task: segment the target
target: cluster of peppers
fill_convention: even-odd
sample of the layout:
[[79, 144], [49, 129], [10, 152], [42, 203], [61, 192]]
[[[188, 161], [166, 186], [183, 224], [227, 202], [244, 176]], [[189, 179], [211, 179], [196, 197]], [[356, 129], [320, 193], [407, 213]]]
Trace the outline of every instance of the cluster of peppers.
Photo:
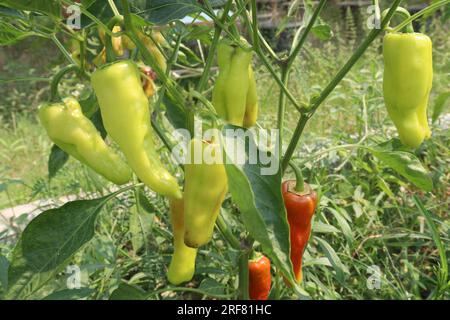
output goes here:
[[[170, 204], [170, 215], [174, 239], [174, 251], [167, 275], [170, 282], [176, 285], [191, 280], [194, 274], [197, 249], [211, 240], [215, 223], [228, 188], [227, 176], [224, 165], [194, 159], [195, 149], [203, 156], [206, 147], [209, 152], [220, 156], [222, 150], [219, 143], [213, 139], [209, 141], [192, 138], [188, 148], [188, 162], [185, 166], [184, 195], [176, 180], [162, 164], [154, 145], [152, 128], [149, 122], [150, 116], [148, 97], [154, 94], [156, 88], [147, 84], [155, 77], [149, 68], [139, 67], [131, 60], [123, 60], [101, 66], [92, 74], [91, 83], [97, 97], [104, 125], [109, 137], [119, 146], [123, 156], [107, 145], [91, 121], [84, 115], [78, 102], [72, 98], [65, 98], [61, 102], [42, 105], [39, 109], [39, 117], [51, 140], [63, 150], [114, 183], [120, 185], [131, 181], [133, 171], [143, 183], [156, 192], [169, 198]], [[398, 130], [401, 141], [407, 146], [417, 147], [431, 135], [427, 120], [426, 110], [432, 82], [432, 42], [426, 35], [410, 32], [408, 33], [390, 33], [385, 36], [383, 50], [385, 65], [383, 89], [388, 113]], [[223, 38], [218, 45], [218, 58], [219, 74], [214, 87], [212, 100], [217, 113], [223, 120], [236, 126], [249, 128], [256, 124], [258, 109], [256, 85], [251, 64], [252, 53], [244, 39], [237, 45]], [[302, 282], [302, 257], [311, 232], [311, 221], [317, 206], [317, 195], [296, 170], [297, 179], [283, 182], [281, 188], [290, 230], [290, 256], [297, 282]], [[249, 293], [251, 299], [264, 300], [268, 298], [271, 285], [270, 259], [259, 253], [255, 259], [249, 260]], [[147, 44], [162, 69], [166, 68], [164, 57], [151, 41], [144, 37], [143, 41]], [[130, 40], [123, 38], [112, 44], [119, 55], [123, 47], [134, 48]], [[210, 177], [215, 177], [216, 184], [211, 185]], [[142, 83], [141, 72], [146, 77]], [[117, 33], [120, 27], [114, 27]]]

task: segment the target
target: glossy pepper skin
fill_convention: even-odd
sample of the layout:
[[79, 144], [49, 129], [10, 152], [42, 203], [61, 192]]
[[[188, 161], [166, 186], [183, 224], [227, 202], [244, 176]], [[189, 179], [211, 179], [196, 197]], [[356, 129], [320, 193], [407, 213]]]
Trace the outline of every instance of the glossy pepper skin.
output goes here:
[[221, 149], [220, 144], [205, 141], [195, 138], [190, 141], [188, 152], [189, 163], [185, 163], [185, 229], [184, 242], [188, 247], [196, 248], [207, 243], [211, 240], [215, 223], [228, 188], [226, 171], [223, 162], [217, 163], [213, 163], [202, 155], [210, 154], [221, 158]]
[[287, 213], [288, 220], [290, 228], [291, 258], [297, 282], [302, 282], [302, 260], [303, 254], [311, 233], [311, 221], [317, 206], [317, 194], [305, 183], [305, 192], [301, 193], [298, 193], [294, 190], [296, 182], [295, 180], [289, 180], [282, 183], [282, 193]]
[[195, 262], [197, 253], [197, 249], [191, 248], [184, 244], [184, 233], [185, 229], [184, 218], [184, 200], [170, 200], [170, 215], [174, 240], [173, 239], [174, 246], [174, 250], [168, 270], [167, 277], [170, 283], [174, 285], [178, 285], [184, 282], [187, 282], [191, 280], [195, 271]]
[[177, 180], [163, 166], [154, 145], [152, 128], [150, 122], [150, 113], [148, 99], [143, 90], [139, 72], [135, 62], [124, 60], [103, 66], [92, 74], [91, 81], [97, 97], [106, 131], [113, 140], [117, 143], [124, 154], [129, 165], [143, 183], [156, 192], [170, 198], [181, 199], [181, 192]]
[[432, 41], [428, 36], [418, 33], [389, 33], [384, 37], [383, 52], [385, 66], [384, 70], [383, 89], [385, 102], [389, 116], [393, 120], [403, 144], [412, 148], [417, 148], [426, 139], [430, 138], [431, 134], [427, 118], [427, 109], [428, 101], [432, 85], [433, 72], [432, 61]]
[[60, 103], [46, 104], [39, 106], [39, 118], [51, 140], [59, 147], [67, 153], [88, 166], [109, 180], [119, 185], [126, 183], [131, 180], [132, 174], [131, 170], [127, 165], [115, 151], [106, 144], [92, 122], [82, 113], [82, 110], [77, 100], [72, 98], [66, 98]]
[[270, 292], [271, 284], [271, 280], [270, 261], [265, 255], [261, 255], [253, 260], [250, 260], [248, 265], [249, 271], [249, 295], [251, 300], [267, 300]]
[[[218, 115], [223, 119], [229, 123], [238, 126], [244, 126], [244, 118], [246, 118], [245, 124], [248, 126], [256, 122], [257, 108], [256, 85], [254, 81], [253, 73], [250, 65], [253, 53], [250, 50], [235, 46], [225, 39], [223, 39], [218, 43], [217, 56], [219, 69], [219, 73], [213, 90], [212, 101]], [[247, 109], [249, 114], [246, 115]]]

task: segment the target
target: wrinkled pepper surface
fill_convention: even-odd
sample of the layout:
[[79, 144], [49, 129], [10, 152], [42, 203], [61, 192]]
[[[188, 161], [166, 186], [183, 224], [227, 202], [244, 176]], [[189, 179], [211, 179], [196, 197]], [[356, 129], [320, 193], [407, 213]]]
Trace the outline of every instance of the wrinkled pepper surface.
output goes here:
[[189, 162], [185, 164], [185, 230], [184, 241], [187, 246], [196, 248], [209, 242], [212, 236], [215, 223], [228, 188], [226, 171], [223, 162], [217, 163], [212, 163], [205, 155], [211, 155], [221, 159], [222, 152], [220, 144], [213, 142], [208, 142], [195, 138], [190, 141], [188, 152], [188, 156]]
[[241, 126], [249, 127], [255, 124], [258, 111], [256, 88], [251, 62], [253, 54], [251, 50], [242, 48], [234, 45], [226, 39], [222, 39], [219, 43], [217, 48], [219, 73], [213, 90], [212, 99], [213, 106], [220, 117], [229, 123], [237, 126]]
[[72, 98], [65, 98], [61, 103], [45, 104], [39, 107], [39, 118], [51, 140], [60, 148], [64, 151], [89, 167], [109, 180], [119, 185], [129, 182], [132, 176], [131, 170], [116, 152], [106, 144], [92, 122], [82, 113], [81, 107], [76, 99]]
[[174, 285], [178, 285], [184, 282], [187, 282], [191, 280], [195, 271], [195, 263], [197, 252], [197, 248], [191, 248], [185, 245], [184, 240], [185, 223], [184, 222], [184, 200], [170, 200], [170, 215], [173, 232], [174, 251], [172, 257], [168, 270], [167, 276], [170, 283]]
[[177, 180], [163, 166], [154, 145], [153, 136], [150, 120], [149, 102], [143, 90], [139, 72], [135, 62], [125, 60], [106, 65], [96, 70], [92, 75], [91, 80], [100, 108], [105, 128], [110, 137], [117, 143], [124, 154], [129, 165], [143, 183], [156, 192], [171, 198], [181, 199], [181, 192]]
[[417, 148], [426, 139], [430, 138], [431, 134], [427, 118], [427, 107], [432, 84], [433, 73], [432, 60], [432, 41], [428, 36], [418, 33], [389, 33], [384, 37], [383, 52], [385, 69], [384, 70], [383, 89], [385, 102], [389, 116], [393, 121], [399, 134], [400, 139], [402, 143], [412, 148]]
[[267, 300], [270, 292], [271, 284], [271, 277], [270, 260], [265, 256], [261, 254], [261, 255], [249, 261], [248, 267], [249, 269], [249, 295], [251, 300]]
[[312, 190], [310, 186], [305, 183], [304, 191], [300, 193], [294, 190], [296, 184], [296, 180], [289, 180], [282, 183], [282, 193], [287, 214], [290, 230], [291, 254], [291, 259], [293, 266], [295, 275], [297, 282], [302, 282], [302, 257], [311, 233], [311, 221], [317, 206], [317, 194]]

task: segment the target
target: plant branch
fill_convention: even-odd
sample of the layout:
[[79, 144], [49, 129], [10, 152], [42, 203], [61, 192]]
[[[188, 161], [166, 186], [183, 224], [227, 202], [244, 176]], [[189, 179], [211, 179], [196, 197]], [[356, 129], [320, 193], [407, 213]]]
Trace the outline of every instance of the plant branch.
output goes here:
[[282, 162], [282, 170], [284, 172], [296, 148], [304, 128], [307, 122], [312, 116], [318, 108], [335, 88], [346, 75], [357, 61], [359, 60], [369, 46], [385, 28], [388, 23], [396, 11], [402, 0], [395, 0], [386, 16], [382, 21], [380, 29], [373, 29], [366, 38], [336, 75], [316, 99], [312, 103], [310, 110], [307, 116], [302, 115], [298, 123], [285, 155], [284, 156]]

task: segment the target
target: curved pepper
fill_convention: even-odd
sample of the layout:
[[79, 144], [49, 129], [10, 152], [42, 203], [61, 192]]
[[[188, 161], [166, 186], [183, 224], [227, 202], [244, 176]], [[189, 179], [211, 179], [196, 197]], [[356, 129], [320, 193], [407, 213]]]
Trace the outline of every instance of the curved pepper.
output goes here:
[[[243, 126], [248, 103], [247, 102], [248, 96], [250, 98], [249, 104], [253, 109], [256, 91], [252, 86], [252, 91], [249, 96], [250, 80], [250, 72], [251, 68], [250, 64], [253, 54], [251, 50], [233, 46], [228, 40], [221, 40], [218, 45], [218, 58], [219, 73], [213, 91], [212, 98], [212, 102], [219, 116], [229, 123], [238, 126]], [[251, 123], [251, 118], [248, 122]]]
[[188, 247], [184, 243], [184, 233], [185, 229], [184, 218], [184, 204], [183, 200], [170, 200], [170, 206], [171, 222], [173, 231], [174, 243], [174, 250], [168, 270], [167, 276], [170, 283], [174, 285], [178, 285], [184, 282], [187, 282], [191, 280], [195, 271], [195, 262], [197, 253], [197, 249]]
[[185, 229], [184, 242], [188, 247], [196, 248], [209, 242], [212, 236], [214, 226], [228, 187], [226, 171], [223, 163], [214, 163], [205, 157], [206, 154], [222, 159], [220, 145], [216, 143], [203, 141], [199, 139], [193, 138], [189, 144], [188, 157], [191, 161], [185, 165]]
[[127, 165], [115, 151], [106, 144], [92, 122], [84, 115], [78, 101], [72, 98], [65, 98], [62, 103], [46, 104], [39, 107], [39, 117], [50, 138], [57, 146], [107, 179], [119, 185], [130, 181], [132, 174], [130, 169]]
[[153, 131], [151, 127], [148, 100], [143, 90], [139, 72], [137, 66], [131, 61], [125, 60], [103, 66], [92, 74], [91, 81], [98, 100], [105, 128], [111, 138], [117, 143], [124, 154], [129, 165], [141, 181], [156, 192], [169, 197], [181, 199], [181, 192], [177, 180], [165, 169], [160, 160], [153, 141]]
[[417, 33], [389, 33], [384, 38], [383, 51], [385, 68], [384, 69], [383, 87], [384, 97], [388, 113], [395, 125], [402, 143], [413, 148], [417, 148], [426, 139], [430, 138], [431, 131], [428, 125], [427, 114], [427, 109], [428, 101], [432, 85], [433, 72], [432, 63], [432, 43], [429, 37], [423, 34]]
[[317, 195], [305, 182], [305, 192], [299, 193], [294, 190], [296, 183], [295, 179], [283, 182], [282, 187], [282, 191], [284, 202], [287, 212], [287, 216], [290, 228], [291, 255], [290, 255], [294, 270], [297, 282], [301, 282], [302, 278], [302, 260], [303, 254], [311, 233], [311, 220], [314, 214], [317, 204]]
[[254, 259], [250, 260], [248, 265], [249, 271], [249, 295], [251, 300], [267, 300], [270, 292], [271, 283], [270, 261], [265, 255], [261, 255]]

